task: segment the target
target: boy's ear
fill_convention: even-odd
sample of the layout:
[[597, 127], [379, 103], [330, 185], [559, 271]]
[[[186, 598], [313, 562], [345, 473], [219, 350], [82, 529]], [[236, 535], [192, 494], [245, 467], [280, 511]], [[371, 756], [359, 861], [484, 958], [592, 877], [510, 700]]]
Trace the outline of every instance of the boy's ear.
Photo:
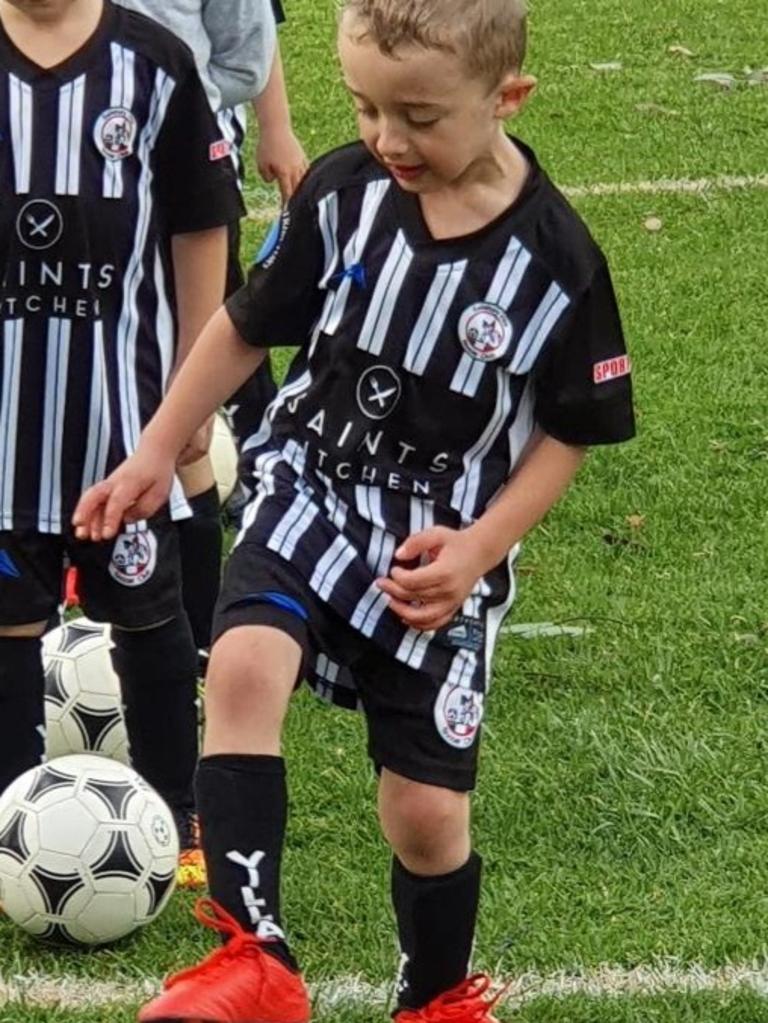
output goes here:
[[512, 117], [519, 113], [535, 89], [537, 81], [533, 75], [522, 75], [511, 72], [503, 78], [496, 91], [497, 95], [496, 116], [501, 119]]

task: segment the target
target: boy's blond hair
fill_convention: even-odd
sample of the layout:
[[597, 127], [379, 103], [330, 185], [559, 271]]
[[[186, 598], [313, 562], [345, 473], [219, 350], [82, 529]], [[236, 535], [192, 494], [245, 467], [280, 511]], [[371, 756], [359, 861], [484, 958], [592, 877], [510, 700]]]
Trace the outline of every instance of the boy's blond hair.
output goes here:
[[391, 55], [402, 45], [416, 45], [429, 49], [441, 49], [454, 53], [462, 59], [470, 73], [496, 86], [507, 73], [521, 71], [526, 47], [526, 0], [344, 0], [343, 11], [351, 13], [365, 25], [360, 37], [370, 37], [384, 54]]

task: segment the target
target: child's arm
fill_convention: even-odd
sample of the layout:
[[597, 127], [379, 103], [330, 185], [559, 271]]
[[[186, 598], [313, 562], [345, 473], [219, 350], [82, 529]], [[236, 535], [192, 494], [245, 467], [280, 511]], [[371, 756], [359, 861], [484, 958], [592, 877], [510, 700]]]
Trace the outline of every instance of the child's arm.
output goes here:
[[279, 45], [276, 45], [270, 76], [266, 88], [252, 101], [259, 128], [256, 155], [257, 167], [262, 178], [268, 182], [277, 180], [284, 203], [292, 195], [308, 168], [308, 162], [302, 147], [293, 131]]
[[496, 499], [473, 525], [463, 530], [435, 527], [409, 537], [396, 552], [397, 560], [408, 561], [427, 555], [431, 563], [412, 570], [394, 566], [389, 578], [378, 580], [378, 585], [390, 598], [390, 606], [407, 626], [424, 631], [438, 629], [450, 622], [482, 576], [499, 564], [513, 547], [542, 519], [567, 489], [585, 458], [586, 448], [568, 445], [540, 432], [516, 472]]
[[[171, 240], [178, 328], [176, 356], [172, 377], [176, 374], [206, 324], [220, 305], [224, 297], [227, 256], [227, 227], [218, 227], [209, 230], [175, 235]], [[196, 461], [207, 453], [210, 443], [212, 424], [211, 418], [191, 439], [180, 459], [180, 465]]]
[[72, 517], [77, 539], [99, 541], [115, 537], [123, 521], [136, 521], [150, 517], [167, 501], [178, 457], [192, 435], [257, 369], [267, 353], [242, 341], [226, 310], [222, 306], [209, 321], [180, 370], [164, 401], [142, 434], [136, 453], [126, 460], [105, 480], [90, 488], [81, 498]]

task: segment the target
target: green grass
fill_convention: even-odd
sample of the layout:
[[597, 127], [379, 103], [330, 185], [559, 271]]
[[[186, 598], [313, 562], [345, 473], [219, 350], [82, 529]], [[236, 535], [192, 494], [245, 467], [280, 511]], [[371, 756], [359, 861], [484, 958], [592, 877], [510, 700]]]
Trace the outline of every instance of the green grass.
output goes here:
[[[517, 621], [575, 621], [592, 629], [583, 639], [504, 640], [499, 651], [475, 809], [476, 839], [487, 864], [476, 963], [502, 976], [610, 964], [627, 966], [667, 959], [711, 967], [765, 957], [768, 710], [766, 505], [768, 456], [765, 250], [768, 192], [747, 191], [696, 196], [589, 198], [576, 203], [610, 257], [635, 365], [640, 438], [618, 449], [594, 451], [573, 490], [524, 548]], [[534, 145], [557, 181], [570, 183], [764, 172], [768, 87], [725, 91], [692, 82], [698, 70], [740, 70], [768, 63], [758, 0], [679, 0], [674, 5], [536, 0], [530, 64], [542, 87], [515, 129]], [[374, 780], [364, 755], [363, 722], [317, 705], [304, 694], [290, 717], [287, 742], [293, 805], [285, 872], [285, 914], [296, 949], [312, 981], [355, 973], [379, 984], [392, 976], [396, 959], [387, 891], [388, 856], [373, 819]], [[153, 976], [190, 963], [208, 944], [188, 916], [191, 898], [179, 893], [162, 919], [128, 942], [87, 956], [44, 949], [0, 921], [1, 973], [47, 972], [97, 978]], [[352, 118], [334, 72], [332, 5], [326, 0], [293, 0], [283, 41], [298, 130], [313, 155], [353, 136]], [[768, 1018], [767, 1002], [751, 992], [535, 1001], [505, 1019], [578, 1023], [757, 1023]], [[0, 1009], [0, 1023], [84, 1023], [86, 1016], [16, 1007]], [[364, 1023], [383, 1013], [332, 1013], [336, 1023]], [[256, 247], [260, 226], [250, 223], [243, 243], [246, 259]], [[595, 73], [588, 64], [621, 60], [621, 72]], [[650, 214], [662, 218], [663, 231], [652, 235], [642, 225]], [[133, 1019], [133, 1008], [109, 1012], [110, 1023]], [[673, 43], [695, 51], [692, 60], [668, 54]], [[636, 109], [653, 102], [674, 114]], [[250, 202], [264, 203], [261, 187]]]

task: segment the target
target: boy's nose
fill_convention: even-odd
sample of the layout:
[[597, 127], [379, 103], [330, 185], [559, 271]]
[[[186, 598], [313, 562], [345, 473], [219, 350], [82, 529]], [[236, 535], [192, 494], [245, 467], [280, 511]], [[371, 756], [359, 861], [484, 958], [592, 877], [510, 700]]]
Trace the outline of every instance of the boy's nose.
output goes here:
[[385, 125], [380, 130], [377, 140], [377, 150], [382, 159], [390, 162], [403, 156], [408, 150], [408, 142], [403, 133]]

